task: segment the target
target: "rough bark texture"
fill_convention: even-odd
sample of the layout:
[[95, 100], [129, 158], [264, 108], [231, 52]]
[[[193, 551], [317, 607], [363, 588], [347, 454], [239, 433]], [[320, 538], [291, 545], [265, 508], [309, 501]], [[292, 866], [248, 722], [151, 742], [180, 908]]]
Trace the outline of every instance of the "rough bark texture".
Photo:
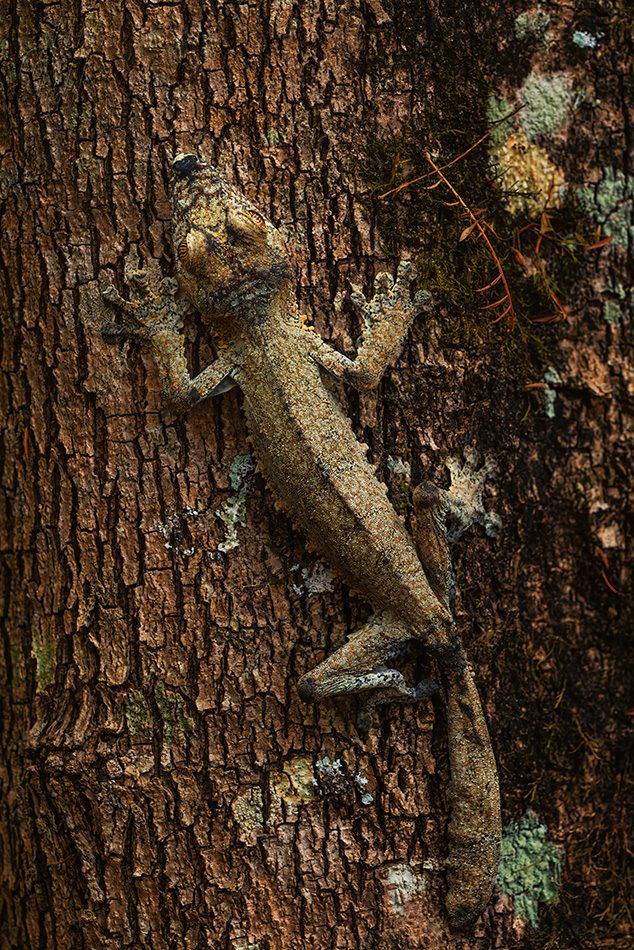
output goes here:
[[[523, 3], [331, 2], [38, 4], [19, 0], [2, 4], [2, 275], [3, 678], [0, 759], [2, 876], [0, 948], [383, 948], [631, 945], [631, 826], [633, 775], [627, 726], [632, 713], [632, 252], [632, 6], [600, 1], [575, 14], [565, 3], [550, 3], [548, 24]], [[439, 308], [430, 324], [417, 327], [377, 397], [340, 394], [405, 515], [407, 480], [387, 459], [408, 460], [413, 484], [427, 478], [445, 485], [444, 460], [470, 444], [498, 459], [499, 475], [487, 503], [505, 522], [496, 542], [473, 530], [455, 552], [459, 628], [471, 657], [499, 760], [506, 822], [534, 808], [565, 855], [560, 902], [542, 911], [538, 930], [514, 918], [511, 898], [497, 893], [472, 938], [450, 936], [444, 912], [448, 766], [442, 700], [381, 710], [368, 734], [357, 730], [353, 703], [309, 708], [297, 699], [295, 682], [367, 615], [367, 607], [323, 571], [244, 460], [250, 449], [235, 389], [177, 419], [164, 411], [155, 370], [135, 348], [104, 344], [85, 304], [98, 276], [121, 285], [125, 265], [172, 272], [164, 153], [199, 150], [286, 231], [296, 254], [300, 303], [322, 334], [345, 350], [359, 330], [344, 296], [351, 280], [368, 286], [392, 254], [453, 258], [467, 219], [442, 205], [427, 219], [406, 190], [387, 203], [371, 195], [425, 170], [424, 147], [450, 161], [487, 131], [487, 92], [530, 100], [530, 76], [568, 77], [568, 113], [523, 129], [594, 209], [571, 233], [604, 219], [612, 244], [552, 264], [560, 289], [545, 294], [550, 313], [564, 295], [568, 318], [552, 324], [507, 318], [492, 326], [478, 296], [468, 325], [454, 284], [438, 279]], [[510, 254], [512, 230], [499, 236], [498, 252], [526, 283], [532, 264]], [[204, 366], [211, 354], [193, 314], [190, 333], [192, 366]], [[473, 288], [489, 283], [497, 272], [487, 250], [473, 264]], [[486, 142], [476, 156], [477, 181], [487, 179]], [[544, 219], [517, 211], [516, 229]], [[412, 676], [430, 670], [424, 656]]]

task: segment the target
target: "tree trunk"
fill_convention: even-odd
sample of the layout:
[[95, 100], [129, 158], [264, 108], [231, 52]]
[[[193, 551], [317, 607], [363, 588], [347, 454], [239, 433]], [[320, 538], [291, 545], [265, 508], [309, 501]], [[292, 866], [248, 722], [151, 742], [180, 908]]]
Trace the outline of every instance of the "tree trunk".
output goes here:
[[[632, 345], [632, 11], [606, 0], [577, 13], [560, 0], [547, 8], [432, 0], [149, 4], [42, 4], [17, 0], [3, 5], [2, 294], [3, 674], [0, 744], [1, 948], [384, 948], [632, 945], [630, 818], [634, 804], [626, 728], [631, 717]], [[280, 227], [294, 249], [300, 307], [323, 337], [350, 354], [360, 330], [346, 292], [412, 256], [439, 304], [430, 320], [418, 322], [376, 396], [339, 395], [399, 511], [408, 519], [408, 481], [448, 484], [443, 463], [470, 445], [499, 464], [485, 502], [504, 522], [496, 541], [473, 528], [454, 549], [458, 625], [472, 663], [498, 758], [509, 843], [529, 807], [547, 828], [551, 845], [526, 864], [563, 861], [563, 889], [538, 874], [527, 885], [509, 857], [489, 907], [470, 938], [450, 934], [445, 911], [449, 768], [443, 699], [381, 708], [368, 732], [358, 729], [353, 700], [311, 707], [299, 701], [295, 684], [368, 616], [369, 609], [312, 554], [254, 471], [237, 389], [177, 417], [165, 409], [155, 367], [135, 344], [114, 347], [102, 340], [92, 305], [99, 281], [123, 287], [124, 271], [140, 265], [157, 274], [174, 274], [166, 170], [170, 153], [200, 151]], [[202, 369], [214, 355], [194, 311], [187, 329], [190, 365]], [[402, 666], [412, 681], [441, 672], [417, 651]], [[460, 158], [517, 104], [522, 110]], [[521, 889], [554, 901], [536, 910]], [[385, 192], [426, 175], [386, 199]]]

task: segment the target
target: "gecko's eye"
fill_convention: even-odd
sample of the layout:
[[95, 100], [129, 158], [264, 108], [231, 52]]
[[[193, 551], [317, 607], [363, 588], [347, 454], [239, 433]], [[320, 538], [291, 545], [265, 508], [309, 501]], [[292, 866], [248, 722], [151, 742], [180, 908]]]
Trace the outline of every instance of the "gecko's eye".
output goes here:
[[176, 157], [172, 164], [172, 167], [177, 174], [183, 177], [187, 177], [200, 168], [199, 162], [197, 156], [193, 154], [181, 154]]
[[230, 235], [249, 244], [254, 243], [266, 243], [267, 229], [266, 220], [262, 214], [255, 209], [249, 208], [239, 209], [230, 207], [227, 212], [226, 217], [227, 229]]

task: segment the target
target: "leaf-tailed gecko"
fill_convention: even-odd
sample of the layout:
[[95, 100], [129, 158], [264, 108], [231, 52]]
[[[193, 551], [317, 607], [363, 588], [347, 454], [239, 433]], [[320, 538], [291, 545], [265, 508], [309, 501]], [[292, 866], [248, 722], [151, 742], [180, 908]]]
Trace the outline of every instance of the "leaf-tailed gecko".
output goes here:
[[[301, 317], [293, 288], [293, 274], [284, 241], [272, 223], [213, 168], [193, 154], [180, 154], [171, 165], [172, 230], [180, 285], [209, 325], [218, 353], [216, 360], [192, 380], [184, 353], [182, 317], [187, 307], [176, 300], [177, 283], [168, 277], [154, 290], [142, 271], [131, 275], [132, 300], [125, 300], [110, 286], [102, 296], [121, 321], [105, 323], [102, 329], [107, 339], [138, 338], [156, 361], [169, 404], [179, 411], [237, 385], [245, 396], [244, 408], [255, 453], [269, 487], [313, 545], [347, 583], [373, 605], [374, 615], [338, 650], [299, 681], [299, 697], [311, 701], [361, 692], [373, 704], [393, 700], [414, 701], [431, 690], [427, 680], [412, 689], [389, 663], [407, 641], [418, 638], [441, 664], [446, 678], [452, 813], [449, 828], [447, 911], [453, 928], [468, 929], [487, 903], [497, 868], [500, 842], [500, 812], [497, 770], [478, 694], [451, 611], [452, 578], [447, 538], [447, 516], [460, 507], [482, 522], [484, 514], [472, 470], [454, 471], [453, 491], [443, 491], [431, 485], [420, 486], [412, 493], [417, 525], [412, 539], [397, 515], [340, 406], [322, 379], [325, 372], [365, 392], [376, 386], [416, 315], [431, 308], [431, 297], [423, 291], [411, 294], [415, 265], [402, 261], [395, 281], [389, 274], [378, 274], [371, 301], [356, 292], [351, 298], [364, 323], [363, 337], [354, 360], [332, 349]], [[471, 490], [471, 502], [460, 500], [456, 486]]]

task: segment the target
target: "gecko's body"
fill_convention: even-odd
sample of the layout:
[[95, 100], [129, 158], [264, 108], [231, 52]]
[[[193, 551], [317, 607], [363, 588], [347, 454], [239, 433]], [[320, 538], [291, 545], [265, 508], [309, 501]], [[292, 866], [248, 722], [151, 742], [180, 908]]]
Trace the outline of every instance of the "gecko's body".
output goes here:
[[314, 354], [316, 337], [299, 326], [294, 333], [263, 332], [259, 341], [256, 374], [248, 361], [233, 375], [245, 396], [245, 411], [256, 458], [270, 488], [323, 557], [333, 565], [342, 578], [378, 610], [390, 611], [410, 628], [411, 636], [426, 639], [426, 631], [437, 629], [439, 637], [450, 624], [450, 617], [432, 592], [412, 540], [399, 519], [351, 427], [330, 391], [324, 386]]
[[243, 392], [249, 429], [259, 466], [276, 497], [320, 553], [376, 610], [372, 618], [338, 651], [300, 681], [299, 692], [305, 700], [361, 692], [379, 702], [391, 698], [416, 700], [426, 688], [408, 689], [400, 672], [384, 666], [407, 639], [421, 639], [441, 662], [448, 679], [448, 723], [454, 811], [450, 829], [448, 909], [454, 926], [469, 926], [488, 898], [499, 849], [499, 795], [494, 761], [478, 697], [449, 608], [449, 562], [441, 499], [437, 491], [415, 496], [418, 525], [415, 544], [395, 512], [340, 407], [321, 377], [324, 370], [364, 390], [376, 384], [415, 315], [428, 306], [428, 296], [419, 292], [412, 300], [409, 288], [415, 273], [411, 265], [401, 264], [396, 282], [384, 274], [377, 278], [378, 292], [369, 304], [360, 294], [353, 298], [365, 322], [365, 333], [355, 361], [330, 349], [314, 331], [304, 327], [291, 286], [292, 276], [287, 253], [278, 231], [261, 213], [226, 183], [216, 171], [190, 154], [174, 160], [172, 188], [173, 230], [181, 285], [210, 325], [219, 347], [219, 357], [193, 381], [188, 374], [180, 331], [180, 309], [172, 297], [175, 288], [167, 282], [160, 297], [137, 275], [138, 300], [127, 303], [111, 287], [103, 296], [124, 315], [124, 324], [109, 324], [103, 331], [110, 337], [129, 335], [142, 339], [154, 354], [171, 404], [181, 409], [237, 384]]

